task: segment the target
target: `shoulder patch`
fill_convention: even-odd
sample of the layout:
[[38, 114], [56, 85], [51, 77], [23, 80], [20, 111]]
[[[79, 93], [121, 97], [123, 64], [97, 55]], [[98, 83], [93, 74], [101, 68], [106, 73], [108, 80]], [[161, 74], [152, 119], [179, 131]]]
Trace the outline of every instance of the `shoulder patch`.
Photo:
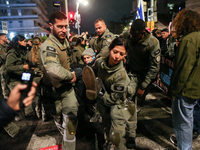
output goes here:
[[126, 86], [119, 84], [113, 84], [115, 85], [111, 85], [111, 90], [114, 92], [120, 93], [124, 93], [126, 90]]
[[49, 50], [53, 52], [56, 52], [56, 49], [53, 47], [47, 46], [46, 50]]
[[112, 36], [110, 35], [106, 35], [105, 38], [110, 38]]
[[105, 39], [107, 40], [107, 42], [111, 43], [112, 41], [112, 39], [110, 38]]
[[124, 86], [116, 85], [114, 85], [114, 90], [117, 91], [124, 91]]
[[155, 51], [154, 53], [155, 57], [156, 55], [160, 54], [160, 49], [159, 49]]

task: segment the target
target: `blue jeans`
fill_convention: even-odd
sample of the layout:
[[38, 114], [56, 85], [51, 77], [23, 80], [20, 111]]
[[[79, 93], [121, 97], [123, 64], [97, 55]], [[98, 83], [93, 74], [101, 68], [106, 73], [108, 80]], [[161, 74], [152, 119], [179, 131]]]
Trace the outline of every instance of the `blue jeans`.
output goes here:
[[193, 126], [193, 112], [194, 108], [197, 103], [197, 99], [194, 99], [190, 98], [180, 95], [179, 94], [173, 102], [172, 100], [172, 116], [173, 128], [176, 136], [177, 142], [177, 146], [179, 150], [192, 150], [192, 144]]
[[195, 105], [193, 114], [194, 118], [193, 130], [198, 132], [200, 135], [200, 99], [198, 99], [197, 102], [197, 104]]

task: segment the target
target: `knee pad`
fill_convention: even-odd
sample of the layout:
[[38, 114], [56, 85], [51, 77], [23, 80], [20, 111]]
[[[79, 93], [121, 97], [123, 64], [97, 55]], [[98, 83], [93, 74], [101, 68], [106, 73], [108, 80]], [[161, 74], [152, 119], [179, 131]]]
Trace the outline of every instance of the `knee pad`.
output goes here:
[[77, 127], [78, 122], [77, 117], [74, 113], [71, 112], [67, 114], [67, 115], [69, 119], [68, 124], [67, 122], [66, 128], [67, 128], [70, 135], [75, 135]]
[[120, 135], [120, 133], [115, 131], [111, 131], [109, 137], [110, 142], [111, 141], [114, 146], [118, 147], [121, 141], [119, 140], [121, 140]]

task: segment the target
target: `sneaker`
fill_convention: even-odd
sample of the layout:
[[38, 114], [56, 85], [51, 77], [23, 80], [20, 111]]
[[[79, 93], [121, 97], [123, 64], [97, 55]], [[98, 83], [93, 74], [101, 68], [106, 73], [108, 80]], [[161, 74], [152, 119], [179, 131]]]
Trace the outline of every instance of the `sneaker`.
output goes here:
[[64, 129], [60, 123], [55, 119], [54, 118], [55, 125], [56, 125], [58, 129], [62, 136], [63, 134], [64, 136]]
[[170, 138], [171, 143], [175, 145], [176, 147], [177, 145], [177, 141], [175, 135], [171, 135]]
[[[170, 135], [170, 139], [171, 143], [173, 143], [176, 147], [177, 145], [177, 140], [175, 136], [176, 135], [172, 135], [171, 137]], [[193, 133], [193, 140], [197, 139], [199, 135], [199, 133], [195, 131]]]
[[193, 140], [197, 139], [199, 135], [200, 134], [196, 131], [194, 131], [193, 134]]
[[97, 122], [101, 123], [102, 122], [102, 118], [100, 114], [95, 114], [90, 118], [90, 122], [94, 122], [92, 123]]
[[20, 128], [17, 134], [12, 137], [15, 138], [20, 136], [25, 133], [25, 132], [28, 128], [28, 125], [27, 124], [23, 124]]
[[129, 150], [130, 149], [136, 148], [135, 138], [133, 137], [128, 137], [126, 140], [126, 146]]
[[98, 78], [96, 78], [92, 68], [88, 66], [86, 66], [83, 68], [83, 72], [82, 75], [84, 83], [86, 87], [86, 95], [89, 100], [94, 100], [96, 99], [98, 94], [100, 90], [102, 85], [102, 81]]

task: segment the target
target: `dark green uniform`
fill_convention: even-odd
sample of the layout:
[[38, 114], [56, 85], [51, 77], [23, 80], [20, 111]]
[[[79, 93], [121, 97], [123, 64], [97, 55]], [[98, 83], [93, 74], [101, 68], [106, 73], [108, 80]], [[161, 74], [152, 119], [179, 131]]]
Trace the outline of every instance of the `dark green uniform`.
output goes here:
[[150, 84], [156, 77], [160, 68], [160, 55], [161, 51], [160, 50], [159, 41], [146, 30], [145, 34], [143, 39], [134, 44], [130, 38], [130, 34], [125, 33], [123, 34], [125, 39], [126, 39], [126, 46], [128, 54], [128, 59], [127, 61], [128, 65], [127, 69], [133, 74], [134, 78], [136, 84], [134, 86], [136, 92], [138, 88], [143, 89], [145, 89], [145, 93], [142, 97], [138, 98], [138, 105], [142, 106], [144, 102], [146, 96], [148, 92], [148, 88], [147, 88]]
[[[5, 68], [7, 75], [7, 81], [9, 78], [8, 88], [9, 86], [10, 92], [17, 84], [21, 83], [21, 76], [24, 70], [23, 68], [24, 62], [24, 57], [22, 53], [19, 53], [14, 50], [16, 49], [10, 49], [8, 52], [6, 57]], [[20, 128], [19, 126], [12, 122], [5, 127], [4, 128], [8, 134], [12, 137], [15, 137], [18, 133]], [[23, 111], [20, 111], [22, 116], [25, 115], [21, 112]]]
[[78, 48], [80, 47], [74, 47], [73, 50], [72, 59], [72, 63], [83, 64], [84, 64], [82, 60], [82, 51]]
[[91, 45], [89, 46], [96, 52], [96, 56], [97, 58], [102, 57], [107, 57], [109, 55], [109, 51], [108, 48], [110, 44], [113, 40], [115, 37], [113, 33], [111, 33], [107, 28], [103, 35], [99, 36], [98, 38], [93, 41], [93, 42], [94, 43], [90, 42]]
[[63, 44], [60, 43], [56, 37], [51, 34], [50, 34], [48, 39], [41, 45], [40, 50], [41, 48], [40, 52], [39, 63], [40, 61], [43, 67], [43, 83], [47, 88], [48, 89], [53, 89], [53, 91], [48, 93], [50, 98], [55, 99], [57, 113], [59, 113], [59, 107], [62, 107], [63, 121], [62, 127], [64, 128], [63, 142], [62, 147], [63, 145], [63, 149], [75, 150], [75, 140], [76, 142], [75, 134], [76, 130], [72, 129], [72, 126], [76, 126], [77, 125], [72, 123], [72, 120], [76, 119], [78, 108], [78, 104], [72, 84], [69, 82], [73, 79], [73, 75], [70, 69], [70, 59], [67, 53], [67, 47], [69, 47], [69, 43], [66, 39]]
[[1, 83], [2, 93], [4, 98], [8, 98], [9, 94], [9, 90], [7, 85], [5, 81], [5, 77], [4, 79], [3, 74], [5, 66], [5, 61], [7, 50], [7, 45], [4, 45], [0, 44], [0, 69]]
[[[41, 119], [45, 120], [44, 117], [45, 119], [45, 114], [44, 107], [42, 107], [42, 104], [40, 98], [40, 93], [41, 89], [40, 88], [40, 84], [41, 78], [43, 74], [42, 69], [41, 71], [39, 62], [36, 62], [37, 66], [34, 69], [34, 75], [33, 82], [34, 80], [37, 84], [36, 91], [36, 93], [33, 100], [35, 101], [35, 111], [38, 118], [43, 118]], [[28, 62], [32, 62], [32, 51], [29, 51], [25, 56], [26, 61]]]
[[[113, 142], [113, 144], [118, 140], [120, 139], [120, 143], [116, 144], [118, 150], [126, 149], [125, 148], [124, 137], [126, 133], [127, 133], [129, 137], [135, 137], [136, 133], [136, 126], [135, 126], [134, 130], [129, 130], [129, 126], [127, 131], [126, 127], [133, 124], [133, 122], [129, 122], [129, 120], [132, 116], [137, 117], [136, 113], [135, 112], [131, 113], [128, 106], [128, 98], [132, 96], [135, 93], [133, 88], [132, 87], [132, 83], [126, 72], [126, 71], [123, 66], [123, 61], [116, 65], [111, 68], [109, 68], [107, 62], [108, 62], [108, 58], [99, 58], [95, 63], [94, 69], [97, 76], [98, 77], [102, 80], [103, 84], [105, 87], [105, 92], [103, 96], [98, 96], [98, 100], [97, 105], [98, 109], [103, 117], [103, 121], [104, 125], [108, 128], [109, 122], [106, 120], [109, 120], [109, 116], [110, 116], [111, 126], [109, 135], [109, 139]], [[136, 105], [132, 106], [136, 107]], [[108, 109], [103, 109], [106, 108]], [[135, 108], [133, 109], [136, 110]]]

